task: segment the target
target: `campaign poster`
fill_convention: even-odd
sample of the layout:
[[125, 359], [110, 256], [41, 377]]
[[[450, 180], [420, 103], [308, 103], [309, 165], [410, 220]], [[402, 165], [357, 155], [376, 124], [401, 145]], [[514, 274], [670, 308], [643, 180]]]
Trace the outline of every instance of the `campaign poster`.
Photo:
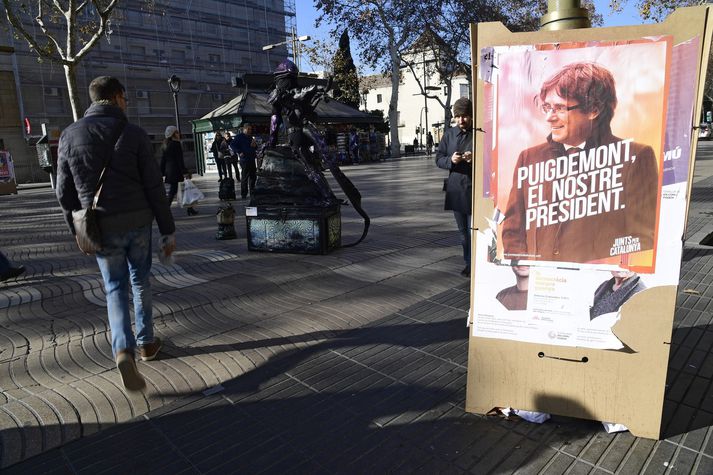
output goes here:
[[0, 183], [6, 183], [14, 181], [14, 171], [12, 159], [10, 153], [6, 151], [0, 151]]
[[[656, 191], [655, 215], [647, 221], [655, 223], [653, 247], [603, 258], [544, 262], [532, 259], [506, 257], [502, 241], [503, 227], [508, 218], [506, 210], [513, 193], [513, 181], [520, 179], [525, 182], [530, 171], [516, 171], [522, 152], [517, 151], [518, 141], [504, 139], [515, 132], [498, 112], [503, 106], [502, 77], [513, 72], [500, 62], [504, 58], [514, 66], [533, 61], [522, 56], [528, 51], [537, 55], [552, 50], [545, 45], [492, 48], [494, 65], [489, 82], [485, 80], [486, 101], [492, 103], [483, 109], [493, 113], [495, 125], [486, 144], [490, 144], [490, 162], [485, 165], [484, 181], [490, 181], [483, 194], [494, 202], [495, 212], [488, 226], [476, 231], [472, 332], [474, 336], [565, 346], [636, 351], [633, 343], [620, 340], [616, 333], [616, 325], [626, 313], [626, 305], [634, 298], [646, 298], [647, 290], [662, 286], [678, 285], [686, 212], [691, 140], [691, 126], [696, 80], [693, 73], [697, 67], [698, 38], [670, 46], [668, 38], [654, 38], [617, 44], [617, 46], [657, 46], [645, 54], [662, 54], [659, 73], [642, 71], [638, 77], [641, 82], [619, 87], [620, 75], [612, 74], [617, 93], [617, 103], [611, 123], [612, 134], [619, 133], [622, 138], [607, 145], [607, 155], [614, 165], [610, 176], [620, 175], [623, 179], [609, 189], [611, 194], [630, 183], [623, 180], [628, 167], [640, 160], [642, 151], [648, 147], [655, 158], [657, 179], [648, 178]], [[624, 103], [633, 107], [637, 101], [646, 104], [648, 115], [655, 115], [651, 107], [660, 103], [658, 137], [644, 133], [626, 122], [643, 117], [629, 110], [624, 123], [616, 120]], [[550, 131], [546, 131], [548, 141], [568, 127], [548, 111]], [[534, 132], [530, 132], [520, 148], [526, 151], [538, 146]], [[555, 163], [564, 162], [568, 168], [574, 166], [569, 156], [555, 156]], [[595, 48], [610, 48], [613, 44], [590, 43], [583, 49]], [[603, 54], [595, 59], [615, 71], [614, 63], [603, 60]], [[545, 200], [555, 186], [541, 186]], [[598, 173], [584, 180], [600, 179], [604, 168], [594, 168]], [[596, 229], [588, 231], [590, 240], [602, 235]], [[621, 146], [620, 163], [612, 151]], [[550, 95], [547, 103], [554, 109], [556, 103]], [[658, 122], [650, 118], [647, 127], [654, 127]], [[530, 99], [536, 102], [540, 95], [539, 89]], [[644, 91], [657, 91], [660, 97], [656, 98]], [[517, 59], [516, 64], [507, 58], [511, 52]], [[609, 224], [626, 225], [613, 218]], [[636, 97], [636, 101], [624, 100], [623, 96]], [[562, 64], [556, 63], [555, 70], [562, 70]], [[582, 52], [575, 63], [587, 56]], [[617, 193], [630, 199], [624, 190]], [[686, 75], [672, 69], [690, 71]], [[566, 232], [566, 227], [560, 226], [559, 233]], [[568, 108], [573, 103], [561, 103]], [[612, 58], [622, 55], [609, 53]], [[629, 152], [623, 151], [628, 142]]]
[[621, 42], [562, 43], [492, 48], [491, 96], [492, 126], [485, 141], [489, 146], [487, 188], [495, 202], [497, 233], [491, 258], [503, 263], [522, 262], [532, 265], [577, 268], [631, 268], [637, 271], [652, 272], [655, 267], [659, 202], [661, 194], [664, 135], [671, 50], [670, 37]]

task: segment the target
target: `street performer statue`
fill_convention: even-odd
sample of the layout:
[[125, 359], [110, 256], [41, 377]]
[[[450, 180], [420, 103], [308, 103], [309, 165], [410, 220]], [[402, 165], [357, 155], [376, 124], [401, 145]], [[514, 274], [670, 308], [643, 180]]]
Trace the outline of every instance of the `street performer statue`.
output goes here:
[[289, 145], [294, 155], [302, 165], [308, 177], [321, 192], [321, 205], [328, 206], [335, 204], [337, 200], [321, 170], [324, 166], [331, 172], [354, 208], [364, 218], [364, 230], [358, 241], [342, 247], [355, 246], [367, 236], [370, 220], [361, 206], [361, 195], [349, 178], [344, 175], [336, 161], [328, 152], [326, 141], [317, 129], [314, 123], [317, 117], [315, 110], [321, 100], [329, 101], [326, 93], [331, 87], [331, 76], [326, 86], [313, 85], [300, 88], [297, 83], [298, 69], [292, 61], [286, 59], [279, 64], [274, 73], [274, 87], [269, 96], [268, 101], [272, 107], [272, 113], [269, 139], [260, 153], [264, 154], [266, 147], [273, 148], [277, 146], [279, 128], [283, 123], [283, 113], [286, 118]]

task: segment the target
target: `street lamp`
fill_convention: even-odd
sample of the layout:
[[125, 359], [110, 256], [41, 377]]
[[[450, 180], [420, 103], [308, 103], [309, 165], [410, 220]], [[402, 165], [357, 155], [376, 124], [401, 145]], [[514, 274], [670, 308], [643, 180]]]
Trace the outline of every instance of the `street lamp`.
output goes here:
[[174, 74], [168, 78], [168, 83], [171, 93], [172, 91], [174, 101], [175, 117], [176, 126], [178, 130], [180, 137], [180, 126], [178, 106], [178, 101], [177, 97], [180, 90], [181, 80], [179, 77]]
[[367, 97], [369, 93], [369, 90], [367, 89], [363, 89], [362, 92], [362, 96], [364, 107], [364, 111], [367, 112], [368, 112], [368, 108]]
[[429, 130], [428, 117], [427, 99], [428, 99], [427, 95], [427, 91], [440, 90], [440, 87], [436, 86], [425, 86], [424, 96], [425, 110], [425, 127], [427, 132]]
[[297, 36], [294, 26], [291, 31], [291, 38], [288, 40], [282, 42], [271, 44], [266, 45], [262, 47], [262, 51], [268, 51], [282, 45], [292, 44], [293, 58], [295, 62], [298, 69], [301, 69], [300, 60], [301, 55], [299, 49], [300, 42], [303, 42], [311, 39], [310, 35]]

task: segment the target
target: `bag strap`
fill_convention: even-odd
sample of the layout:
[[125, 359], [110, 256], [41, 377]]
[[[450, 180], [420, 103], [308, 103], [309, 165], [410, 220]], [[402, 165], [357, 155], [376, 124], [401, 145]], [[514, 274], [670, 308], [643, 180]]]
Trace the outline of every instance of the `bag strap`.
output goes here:
[[98, 181], [95, 187], [95, 192], [91, 207], [92, 209], [96, 208], [101, 191], [105, 178], [106, 173], [112, 158], [119, 139], [126, 125], [127, 120], [121, 119], [112, 140], [112, 147], [110, 148]]

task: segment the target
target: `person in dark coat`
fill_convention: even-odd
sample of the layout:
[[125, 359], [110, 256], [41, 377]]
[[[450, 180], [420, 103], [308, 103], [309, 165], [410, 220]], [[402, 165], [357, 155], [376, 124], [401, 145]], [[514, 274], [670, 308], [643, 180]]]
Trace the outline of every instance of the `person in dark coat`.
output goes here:
[[235, 151], [235, 140], [229, 131], [226, 131], [224, 137], [225, 140], [221, 146], [221, 150], [223, 151], [226, 163], [226, 167], [229, 178], [233, 178], [232, 170], [235, 170], [235, 180], [240, 182], [241, 176], [238, 164], [238, 157]]
[[[169, 204], [172, 203], [177, 194], [179, 183], [183, 182], [185, 177], [190, 178], [191, 176], [185, 167], [183, 157], [183, 153], [180, 141], [180, 135], [176, 126], [170, 125], [165, 129], [165, 138], [161, 162], [161, 172], [164, 177], [164, 182], [170, 186], [168, 193], [168, 198]], [[187, 214], [191, 216], [199, 213], [192, 206], [187, 208]]]
[[241, 177], [241, 198], [245, 199], [249, 192], [252, 197], [256, 181], [257, 163], [256, 164], [257, 152], [257, 144], [255, 139], [252, 135], [252, 128], [250, 124], [244, 124], [242, 132], [238, 134], [231, 144], [234, 151], [239, 158], [240, 166], [242, 170]]
[[[156, 358], [162, 345], [160, 339], [154, 334], [151, 299], [152, 225], [155, 218], [164, 246], [164, 254], [170, 256], [175, 248], [175, 227], [158, 165], [153, 157], [150, 139], [144, 130], [128, 121], [126, 115], [127, 102], [125, 88], [118, 79], [106, 75], [93, 79], [88, 89], [92, 104], [81, 119], [68, 126], [60, 137], [58, 152], [56, 194], [71, 234], [76, 235], [73, 211], [88, 208], [93, 202], [99, 177], [107, 163], [106, 175], [96, 206], [96, 212], [101, 233], [101, 250], [97, 251], [96, 258], [104, 282], [112, 350], [124, 387], [128, 390], [141, 390], [147, 385], [135, 362], [135, 352], [138, 348], [142, 361], [149, 361]], [[133, 302], [135, 335], [133, 328], [129, 301]], [[132, 291], [133, 299], [129, 299], [129, 287]]]
[[216, 132], [213, 141], [211, 145], [211, 151], [215, 160], [219, 175], [219, 182], [221, 182], [227, 175], [225, 158], [223, 154], [222, 147], [222, 143], [224, 139], [220, 132]]
[[436, 155], [436, 163], [438, 167], [449, 171], [444, 210], [452, 210], [461, 236], [465, 266], [460, 275], [470, 276], [470, 232], [472, 213], [472, 156], [473, 144], [472, 121], [472, 103], [469, 98], [461, 97], [453, 105], [453, 115], [457, 126], [448, 129], [440, 142]]
[[432, 133], [429, 131], [427, 134], [426, 143], [426, 147], [427, 155], [430, 156], [432, 152], [434, 141]]

